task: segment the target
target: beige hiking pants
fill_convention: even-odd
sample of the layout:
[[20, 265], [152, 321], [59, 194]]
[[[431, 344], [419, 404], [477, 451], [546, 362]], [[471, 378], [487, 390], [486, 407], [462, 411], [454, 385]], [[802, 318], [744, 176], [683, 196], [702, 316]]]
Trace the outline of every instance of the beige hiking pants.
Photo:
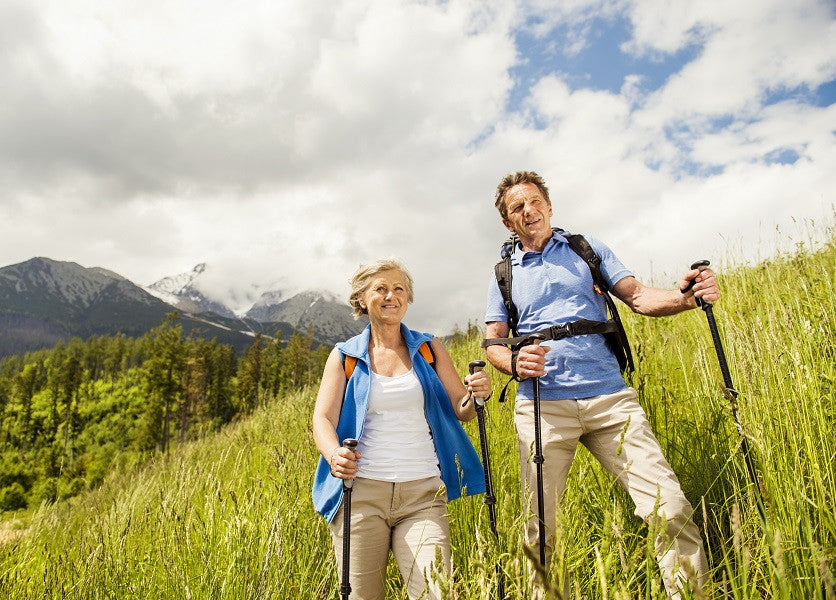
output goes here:
[[[351, 600], [384, 600], [386, 567], [390, 548], [402, 575], [410, 598], [441, 600], [441, 590], [435, 578], [450, 579], [451, 563], [446, 489], [439, 476], [414, 481], [394, 483], [361, 478], [356, 479], [353, 487], [351, 510], [350, 567]], [[337, 560], [338, 577], [341, 582], [342, 563], [343, 510], [342, 505], [329, 527]], [[436, 553], [441, 555], [442, 565], [436, 563]]]
[[[553, 548], [557, 505], [562, 495], [578, 443], [582, 443], [603, 466], [628, 492], [636, 506], [635, 514], [645, 520], [653, 517], [658, 497], [659, 534], [655, 542], [657, 560], [668, 595], [676, 599], [688, 576], [680, 564], [688, 562], [700, 585], [704, 584], [708, 570], [707, 561], [699, 531], [691, 519], [693, 508], [681, 491], [679, 481], [663, 455], [659, 444], [651, 430], [643, 410], [637, 401], [637, 391], [628, 387], [616, 393], [577, 400], [541, 401], [541, 435], [544, 460], [543, 467], [547, 565]], [[525, 476], [523, 497], [529, 499], [530, 516], [526, 528], [527, 541], [537, 556], [538, 538], [536, 466], [533, 461], [534, 445], [533, 400], [519, 400], [516, 405], [515, 420], [521, 469]]]

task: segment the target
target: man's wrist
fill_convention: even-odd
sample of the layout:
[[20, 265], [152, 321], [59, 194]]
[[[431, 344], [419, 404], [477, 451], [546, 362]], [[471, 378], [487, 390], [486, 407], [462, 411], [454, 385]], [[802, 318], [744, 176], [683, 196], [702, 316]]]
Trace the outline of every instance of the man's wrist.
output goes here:
[[511, 356], [511, 374], [514, 379], [521, 382], [521, 378], [517, 370], [517, 364], [518, 354], [519, 354], [517, 350], [513, 350]]

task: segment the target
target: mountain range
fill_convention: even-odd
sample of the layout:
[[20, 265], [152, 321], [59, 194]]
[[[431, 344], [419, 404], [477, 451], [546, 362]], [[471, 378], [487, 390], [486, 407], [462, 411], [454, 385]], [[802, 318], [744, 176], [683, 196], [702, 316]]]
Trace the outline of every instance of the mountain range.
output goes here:
[[97, 267], [84, 267], [76, 263], [38, 257], [0, 269], [0, 357], [53, 346], [74, 336], [109, 335], [121, 333], [135, 338], [159, 325], [168, 313], [177, 309], [185, 334], [229, 343], [241, 352], [251, 345], [257, 332], [271, 337], [279, 332], [286, 341], [295, 330], [305, 333], [311, 326], [315, 343], [332, 344], [359, 332], [365, 324], [354, 320], [347, 304], [327, 291], [306, 291], [286, 297], [282, 290], [267, 290], [242, 314], [201, 289], [201, 276], [207, 268], [206, 264], [197, 265], [191, 272], [162, 279], [145, 288], [112, 271]]

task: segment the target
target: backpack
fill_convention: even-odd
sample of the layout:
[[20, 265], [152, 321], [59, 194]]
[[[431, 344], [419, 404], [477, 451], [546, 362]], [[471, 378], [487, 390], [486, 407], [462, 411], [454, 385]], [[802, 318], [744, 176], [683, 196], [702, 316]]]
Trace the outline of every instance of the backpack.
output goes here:
[[[634, 364], [628, 340], [616, 306], [609, 292], [610, 288], [600, 269], [601, 259], [583, 236], [579, 234], [570, 234], [559, 228], [552, 229], [564, 236], [572, 250], [583, 259], [590, 269], [594, 284], [594, 290], [604, 298], [610, 318], [606, 322], [590, 321], [585, 319], [549, 328], [538, 333], [545, 335], [547, 339], [560, 339], [576, 335], [603, 334], [607, 344], [617, 359], [621, 372], [630, 372], [634, 370]], [[497, 338], [483, 341], [483, 346], [497, 344], [524, 345], [529, 342], [529, 335], [519, 338], [517, 328], [519, 317], [518, 311], [511, 298], [512, 267], [510, 258], [520, 238], [515, 234], [502, 244], [501, 255], [502, 259], [495, 266], [496, 278], [508, 316], [508, 322], [513, 338]]]

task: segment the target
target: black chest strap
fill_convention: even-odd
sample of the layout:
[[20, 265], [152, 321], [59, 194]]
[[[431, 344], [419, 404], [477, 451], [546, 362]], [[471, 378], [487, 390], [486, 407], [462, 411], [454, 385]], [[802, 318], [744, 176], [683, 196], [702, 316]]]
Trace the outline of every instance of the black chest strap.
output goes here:
[[494, 345], [506, 345], [517, 350], [536, 341], [557, 340], [580, 335], [601, 334], [613, 333], [618, 330], [616, 323], [611, 320], [605, 322], [582, 319], [575, 321], [551, 326], [529, 334], [513, 337], [484, 339], [481, 344], [483, 348]]

